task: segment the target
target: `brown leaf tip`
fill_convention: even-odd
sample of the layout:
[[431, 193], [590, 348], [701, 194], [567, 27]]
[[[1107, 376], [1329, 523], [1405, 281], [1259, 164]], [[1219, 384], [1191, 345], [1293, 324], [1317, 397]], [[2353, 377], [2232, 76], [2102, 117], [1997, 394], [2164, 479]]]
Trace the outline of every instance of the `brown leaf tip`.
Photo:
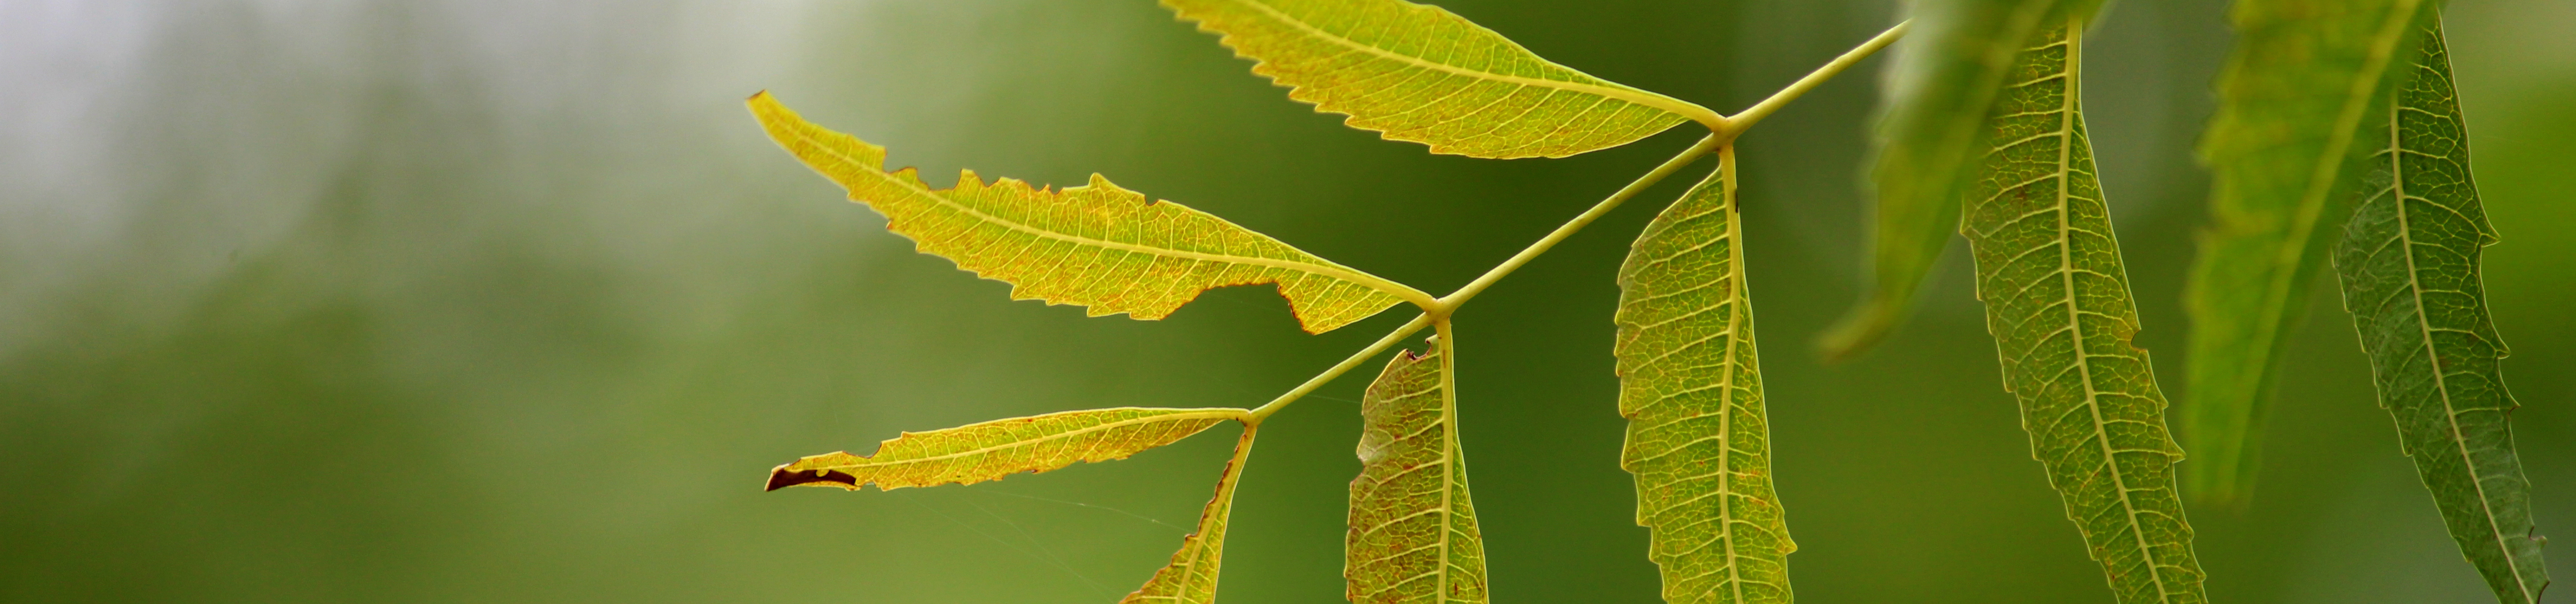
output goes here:
[[857, 489], [859, 485], [855, 476], [840, 471], [824, 470], [813, 470], [807, 471], [791, 470], [786, 464], [773, 469], [764, 491], [774, 491], [785, 487], [809, 485], [820, 486], [827, 485], [850, 489]]

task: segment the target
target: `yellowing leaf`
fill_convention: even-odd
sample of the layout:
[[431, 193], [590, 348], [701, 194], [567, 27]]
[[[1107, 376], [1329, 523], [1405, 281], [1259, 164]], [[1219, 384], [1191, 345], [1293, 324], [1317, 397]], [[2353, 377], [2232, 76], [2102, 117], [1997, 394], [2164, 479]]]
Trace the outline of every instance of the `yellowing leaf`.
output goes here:
[[1013, 284], [1012, 297], [1088, 307], [1092, 316], [1125, 313], [1142, 320], [1161, 319], [1209, 288], [1276, 283], [1306, 332], [1323, 333], [1407, 301], [1430, 304], [1426, 293], [1313, 256], [1279, 241], [1176, 203], [1150, 200], [1094, 174], [1089, 185], [1052, 191], [1007, 178], [988, 185], [968, 170], [953, 189], [932, 190], [909, 168], [890, 173], [883, 171], [884, 148], [810, 123], [762, 92], [747, 102], [774, 140], [813, 169], [848, 189], [851, 197], [888, 217], [888, 230], [914, 240], [920, 251], [949, 259], [980, 276]]
[[2502, 604], [2533, 604], [2549, 582], [2532, 519], [2530, 484], [2515, 449], [2509, 415], [2518, 406], [2503, 382], [2499, 362], [2508, 352], [2489, 317], [2479, 273], [2481, 248], [2496, 241], [2471, 178], [2465, 129], [2437, 16], [2427, 20], [2423, 43], [2399, 75], [2407, 81], [2368, 126], [2366, 143], [2374, 148], [2360, 201], [2333, 259], [2363, 347], [2371, 359], [2382, 406], [2394, 414], [2404, 452], [2411, 457], [2462, 554], [2473, 564]]
[[1253, 71], [1291, 89], [1290, 98], [1315, 104], [1319, 111], [1347, 114], [1350, 127], [1381, 132], [1385, 139], [1427, 143], [1433, 152], [1490, 158], [1562, 157], [1625, 144], [1691, 120], [1716, 129], [1724, 119], [1702, 106], [1603, 80], [1546, 60], [1497, 33], [1440, 8], [1398, 0], [1163, 0], [1163, 4], [1205, 30], [1222, 34], [1221, 42], [1258, 63]]
[[2033, 35], [2065, 17], [2087, 17], [2100, 3], [2092, 0], [1922, 0], [1906, 4], [1916, 30], [1897, 45], [1897, 55], [1890, 60], [1886, 99], [1870, 178], [1876, 193], [1871, 293], [1821, 338], [1820, 347], [1827, 359], [1853, 358], [1892, 332], [1910, 313], [1919, 287], [1957, 228], [1961, 196], [1970, 182], [1989, 111], [2003, 92], [2016, 56]]
[[1348, 601], [1354, 604], [1482, 604], [1488, 601], [1484, 553], [1457, 439], [1454, 398], [1450, 394], [1447, 338], [1439, 338], [1431, 351], [1422, 355], [1401, 351], [1364, 393], [1361, 408], [1364, 431], [1356, 452], [1363, 464], [1361, 474], [1351, 483], [1345, 570]]
[[1217, 586], [1225, 532], [1229, 519], [1231, 502], [1258, 426], [1247, 424], [1236, 445], [1235, 452], [1220, 478], [1215, 495], [1203, 510], [1200, 521], [1167, 566], [1161, 569], [1142, 587], [1121, 600], [1121, 604], [1167, 603], [1176, 604], [1212, 604]]
[[2089, 555], [2101, 564], [2119, 603], [2202, 604], [2208, 601], [2172, 470], [2183, 454], [2166, 429], [2165, 400], [2154, 379], [2148, 353], [2132, 343], [2139, 324], [2080, 110], [2082, 22], [2059, 21], [2023, 53], [1993, 113], [1987, 148], [1961, 224], [1975, 254], [1979, 294], [2000, 353], [2005, 387], [2017, 397], [2034, 452], [2086, 542]]
[[1742, 262], [1738, 213], [1734, 203], [1733, 149], [1720, 150], [1720, 168], [1653, 220], [1634, 244], [1618, 275], [1622, 293], [1617, 315], [1616, 368], [1621, 380], [1619, 412], [1629, 420], [1620, 465], [1634, 475], [1638, 497], [1637, 524], [1650, 528], [1650, 556], [1662, 569], [1664, 601], [1673, 604], [1791, 602], [1785, 557], [1797, 548], [1788, 535], [1770, 472], [1767, 421]]
[[858, 456], [840, 452], [805, 457], [773, 469], [766, 488], [772, 490], [790, 486], [834, 486], [853, 490], [872, 483], [882, 490], [998, 480], [1012, 473], [1049, 471], [1076, 463], [1119, 459], [1183, 439], [1225, 421], [1241, 419], [1247, 411], [1233, 408], [1170, 409], [1129, 407], [1064, 412], [991, 421], [926, 432], [908, 432], [882, 443], [872, 456]]
[[2191, 465], [2193, 496], [2223, 503], [2249, 490], [2257, 460], [2252, 439], [2263, 414], [2262, 401], [2317, 269], [2325, 264], [2327, 238], [2317, 235], [2358, 183], [2350, 164], [2371, 145], [2355, 143], [2374, 103], [2382, 101], [2418, 19], [2436, 3], [2419, 0], [2239, 0], [2232, 11], [2239, 42], [2216, 84], [2219, 103], [2198, 153], [2211, 172], [2210, 220], [2185, 289], [2185, 309], [2192, 320], [2186, 359], [2185, 435], [2203, 461]]

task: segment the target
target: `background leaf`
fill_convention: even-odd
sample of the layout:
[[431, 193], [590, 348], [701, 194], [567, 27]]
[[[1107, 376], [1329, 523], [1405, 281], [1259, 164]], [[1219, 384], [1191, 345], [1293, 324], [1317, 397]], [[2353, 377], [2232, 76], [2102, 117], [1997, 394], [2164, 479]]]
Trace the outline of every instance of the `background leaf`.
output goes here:
[[1315, 104], [1318, 111], [1347, 114], [1350, 127], [1381, 132], [1384, 138], [1430, 144], [1432, 152], [1490, 158], [1562, 157], [1629, 143], [1687, 121], [1698, 120], [1714, 129], [1724, 120], [1702, 106], [1603, 80], [1543, 59], [1501, 35], [1439, 7], [1396, 0], [1163, 0], [1163, 4], [1207, 31], [1223, 34], [1221, 43], [1258, 62], [1253, 71], [1291, 89], [1290, 98]]
[[1785, 556], [1797, 549], [1788, 534], [1771, 476], [1769, 432], [1754, 338], [1751, 307], [1745, 288], [1733, 173], [1733, 148], [1720, 149], [1721, 166], [1648, 224], [1619, 271], [1621, 294], [1617, 315], [1616, 368], [1621, 379], [1619, 412], [1629, 420], [1620, 466], [1636, 476], [1637, 523], [1650, 529], [1650, 556], [1662, 569], [1664, 601], [1674, 604], [1791, 602]]
[[1246, 424], [1216, 488], [1216, 493], [1203, 510], [1198, 524], [1166, 566], [1161, 569], [1144, 585], [1121, 600], [1121, 604], [1142, 604], [1150, 602], [1166, 602], [1174, 604], [1212, 604], [1217, 589], [1225, 535], [1235, 490], [1257, 433], [1257, 425]]
[[1362, 473], [1351, 483], [1345, 562], [1348, 601], [1357, 604], [1440, 604], [1450, 602], [1481, 604], [1488, 601], [1483, 542], [1469, 491], [1456, 430], [1455, 409], [1448, 393], [1448, 344], [1441, 341], [1421, 355], [1401, 351], [1364, 393], [1361, 405], [1364, 432], [1357, 448]]
[[1969, 198], [1963, 228], [1975, 253], [1979, 293], [2000, 353], [2005, 387], [2017, 396], [2035, 457], [2043, 462], [2069, 517], [2082, 529], [2090, 556], [2100, 562], [2119, 603], [2200, 603], [2208, 601], [2172, 470], [2183, 454], [2166, 429], [2164, 397], [2155, 382], [2148, 353], [2132, 342], [2140, 326], [2081, 114], [2082, 21], [2072, 20], [2044, 32], [2020, 58], [1992, 114], [1990, 140]]
[[885, 441], [870, 457], [837, 452], [805, 457], [773, 469], [767, 488], [771, 490], [791, 486], [834, 486], [854, 490], [871, 483], [883, 490], [997, 480], [1013, 473], [1050, 471], [1079, 462], [1114, 460], [1180, 440], [1224, 421], [1240, 419], [1246, 410], [1227, 408], [1175, 409], [1129, 407], [1062, 412], [1029, 417], [1009, 418], [926, 432], [909, 432]]
[[1989, 112], [2004, 89], [2016, 55], [2033, 35], [2066, 15], [2087, 19], [2100, 2], [2088, 0], [1923, 0], [1911, 4], [1908, 13], [1916, 28], [1897, 44], [1882, 87], [1886, 94], [1870, 180], [1876, 191], [1871, 293], [1821, 338], [1820, 347], [1829, 359], [1850, 359], [1885, 337], [1910, 314], [1917, 289], [1957, 228], [1960, 197], [1969, 180]]
[[2185, 307], [2192, 319], [2187, 356], [2186, 437], [2201, 460], [2191, 467], [2193, 496], [2221, 503], [2242, 497], [2250, 486], [2257, 457], [2252, 446], [2269, 382], [2275, 374], [2289, 330], [2302, 310], [2314, 272], [2324, 264], [2325, 239], [2316, 229], [2336, 217], [2335, 190], [2355, 186], [2347, 162], [2358, 158], [2354, 138], [2374, 100], [2382, 97], [2387, 75], [2416, 26], [2409, 25], [2434, 3], [2417, 0], [2239, 0], [2232, 15], [2240, 39], [2217, 83], [2220, 104], [2198, 152], [2211, 173], [2210, 219], [2185, 291]]
[[1088, 185], [1056, 191], [1005, 178], [988, 186], [970, 170], [962, 173], [955, 189], [932, 190], [909, 168], [889, 173], [883, 170], [884, 148], [810, 123], [762, 92], [747, 102], [774, 140], [812, 168], [847, 188], [851, 196], [888, 217], [887, 230], [914, 240], [920, 251], [949, 259], [979, 276], [1011, 283], [1013, 298], [1086, 306], [1092, 316], [1125, 313], [1142, 320], [1161, 319], [1209, 288], [1276, 282], [1305, 330], [1321, 334], [1404, 301], [1395, 291], [1430, 300], [1420, 292], [1317, 257], [1214, 216], [1168, 201], [1150, 201], [1139, 193], [1120, 188], [1095, 173]]
[[2419, 49], [2395, 76], [2407, 81], [2365, 129], [2372, 154], [2362, 196], [2334, 255], [2346, 305], [2372, 363], [2382, 406], [2394, 414], [2403, 445], [2440, 510], [2451, 536], [2503, 604], [2533, 604], [2549, 583], [2532, 519], [2531, 488], [2515, 449], [2509, 414], [2518, 406], [2504, 385], [2498, 362], [2509, 353], [2490, 320], [2479, 273], [2481, 249], [2497, 241], [2471, 178], [2466, 130], [2452, 81], [2438, 17], [2426, 20]]

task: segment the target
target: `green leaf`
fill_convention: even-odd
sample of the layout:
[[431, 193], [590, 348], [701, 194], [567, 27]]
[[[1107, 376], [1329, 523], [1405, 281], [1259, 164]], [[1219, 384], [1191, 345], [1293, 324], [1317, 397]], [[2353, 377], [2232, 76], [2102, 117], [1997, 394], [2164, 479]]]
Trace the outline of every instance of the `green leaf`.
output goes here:
[[1797, 548], [1788, 535], [1770, 472], [1769, 437], [1739, 240], [1732, 147], [1720, 149], [1720, 168], [1654, 219], [1634, 244], [1619, 273], [1621, 299], [1617, 315], [1616, 370], [1621, 379], [1619, 412], [1629, 420], [1620, 465], [1635, 476], [1638, 499], [1637, 523], [1650, 529], [1650, 557], [1662, 568], [1664, 601], [1674, 604], [1791, 602], [1785, 557]]
[[2101, 563], [2119, 603], [2205, 603], [2207, 599], [2172, 468], [2183, 456], [2166, 429], [2164, 396], [2156, 385], [2148, 353], [2132, 343], [2140, 324], [2098, 179], [2080, 108], [2082, 21], [2071, 21], [2042, 33], [2015, 66], [2007, 88], [1992, 112], [1990, 139], [1970, 193], [1962, 227], [1976, 258], [1979, 298], [1985, 302], [1989, 328], [1999, 347], [2005, 387], [2017, 396], [2034, 452], [2085, 538], [2090, 556]]
[[932, 190], [910, 169], [883, 171], [884, 148], [810, 123], [763, 92], [747, 102], [774, 140], [813, 169], [847, 188], [852, 198], [887, 216], [889, 231], [913, 239], [920, 251], [949, 259], [980, 276], [1013, 284], [1012, 298], [1086, 306], [1092, 316], [1125, 313], [1142, 320], [1161, 319], [1209, 288], [1276, 283], [1306, 332], [1323, 333], [1377, 313], [1400, 302], [1432, 303], [1428, 294], [1303, 252], [1282, 242], [1177, 203], [1151, 200], [1094, 174], [1087, 186], [1051, 190], [1009, 178], [987, 185], [970, 170], [962, 173], [955, 189]]
[[1364, 431], [1356, 451], [1363, 465], [1361, 474], [1351, 483], [1345, 569], [1348, 601], [1354, 604], [1482, 604], [1488, 601], [1484, 552], [1457, 439], [1455, 405], [1449, 381], [1450, 338], [1440, 336], [1427, 354], [1400, 352], [1364, 393], [1361, 408]]
[[1910, 314], [1918, 288], [1958, 226], [1960, 202], [1988, 129], [1987, 116], [2007, 85], [2016, 55], [2033, 35], [2067, 17], [2087, 18], [2100, 3], [2096, 0], [1922, 0], [1911, 4], [1909, 15], [1917, 29], [1898, 45], [1898, 55], [1888, 64], [1887, 93], [1871, 176], [1877, 201], [1872, 260], [1873, 278], [1870, 294], [1821, 338], [1820, 349], [1829, 360], [1853, 358], [1889, 334]]
[[2324, 264], [2326, 238], [2317, 229], [2337, 219], [2336, 191], [2358, 186], [2347, 164], [2363, 155], [2355, 140], [2375, 99], [2383, 99], [2389, 74], [2418, 17], [2431, 3], [2414, 0], [2240, 0], [2233, 12], [2239, 43], [2217, 82], [2219, 106], [2198, 153], [2212, 172], [2211, 224], [2200, 236], [2199, 253], [2185, 289], [2185, 308], [2192, 321], [2186, 360], [2185, 435], [2201, 459], [2189, 476], [2194, 498], [2214, 502], [2238, 501], [2250, 488], [2257, 459], [2252, 440], [2291, 325], [2298, 319], [2316, 270]]
[[2531, 516], [2530, 487], [2517, 456], [2509, 421], [2516, 403], [2503, 383], [2498, 363], [2508, 352], [2489, 319], [2478, 271], [2482, 247], [2496, 242], [2471, 179], [2465, 127], [2455, 94], [2438, 18], [2426, 20], [2423, 42], [2399, 75], [2406, 82], [2366, 128], [2371, 154], [2360, 201], [2334, 256], [2345, 299], [2374, 370], [2381, 403], [2394, 414], [2404, 450], [2413, 460], [2460, 549], [2504, 604], [2533, 604], [2548, 583]]
[[1233, 455], [1220, 478], [1214, 497], [1205, 507], [1193, 533], [1186, 537], [1169, 564], [1161, 569], [1143, 586], [1121, 600], [1121, 604], [1143, 604], [1151, 602], [1178, 604], [1212, 604], [1217, 586], [1224, 539], [1234, 492], [1257, 431], [1257, 425], [1247, 423], [1238, 441]]
[[1291, 89], [1291, 99], [1315, 104], [1318, 111], [1347, 114], [1350, 127], [1380, 132], [1385, 139], [1427, 143], [1433, 152], [1489, 158], [1562, 157], [1626, 144], [1687, 121], [1698, 121], [1716, 130], [1725, 120], [1702, 106], [1603, 80], [1546, 60], [1497, 33], [1440, 8], [1396, 0], [1162, 0], [1163, 5], [1214, 33], [1240, 56], [1258, 61], [1253, 71]]
[[1139, 452], [1175, 442], [1222, 422], [1242, 419], [1247, 410], [1230, 408], [1171, 409], [1126, 407], [1065, 412], [990, 421], [928, 432], [909, 432], [883, 442], [872, 456], [856, 456], [842, 451], [807, 457], [773, 468], [767, 487], [770, 491], [790, 486], [835, 486], [851, 490], [873, 483], [883, 490], [998, 480], [1013, 473], [1050, 471], [1076, 463], [1122, 459]]

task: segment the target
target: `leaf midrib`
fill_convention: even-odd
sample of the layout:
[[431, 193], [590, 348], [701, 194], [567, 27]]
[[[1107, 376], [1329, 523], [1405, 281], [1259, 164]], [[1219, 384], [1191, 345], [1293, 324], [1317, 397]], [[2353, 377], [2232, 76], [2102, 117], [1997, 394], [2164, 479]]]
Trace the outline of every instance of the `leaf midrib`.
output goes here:
[[[1534, 86], [1601, 96], [1659, 109], [1679, 115], [1715, 130], [1724, 128], [1725, 118], [1708, 108], [1662, 95], [1627, 89], [1503, 74], [1470, 69], [1401, 54], [1371, 45], [1361, 43], [1321, 29], [1258, 0], [1234, 0], [1314, 37], [1357, 51], [1429, 69], [1475, 78], [1527, 86]], [[1533, 56], [1534, 61], [1581, 73], [1576, 70]]]
[[[891, 172], [870, 168], [863, 171], [980, 221], [1039, 237], [1076, 244], [1145, 254], [1205, 261], [1279, 268], [1312, 274], [1355, 284], [1420, 305], [1437, 304], [1428, 294], [1407, 286], [1318, 258], [1322, 263], [1198, 252], [1111, 241], [1057, 232], [998, 217], [956, 202], [913, 179], [898, 178]], [[860, 166], [867, 164], [821, 142], [804, 129], [793, 129], [799, 139], [821, 152]], [[1154, 201], [1179, 207], [1188, 207], [1168, 201]]]
[[[1122, 427], [1167, 421], [1236, 419], [1241, 417], [1247, 410], [1234, 408], [1205, 408], [1153, 415], [1105, 423], [1069, 431], [1050, 434], [1031, 439], [1017, 440], [970, 450], [932, 456], [879, 461], [871, 457], [861, 457], [872, 463], [823, 466], [803, 469], [851, 469], [880, 467], [948, 460], [972, 456], [1054, 440], [1059, 440]], [[1150, 410], [1130, 407], [1103, 409], [1093, 411]]]

